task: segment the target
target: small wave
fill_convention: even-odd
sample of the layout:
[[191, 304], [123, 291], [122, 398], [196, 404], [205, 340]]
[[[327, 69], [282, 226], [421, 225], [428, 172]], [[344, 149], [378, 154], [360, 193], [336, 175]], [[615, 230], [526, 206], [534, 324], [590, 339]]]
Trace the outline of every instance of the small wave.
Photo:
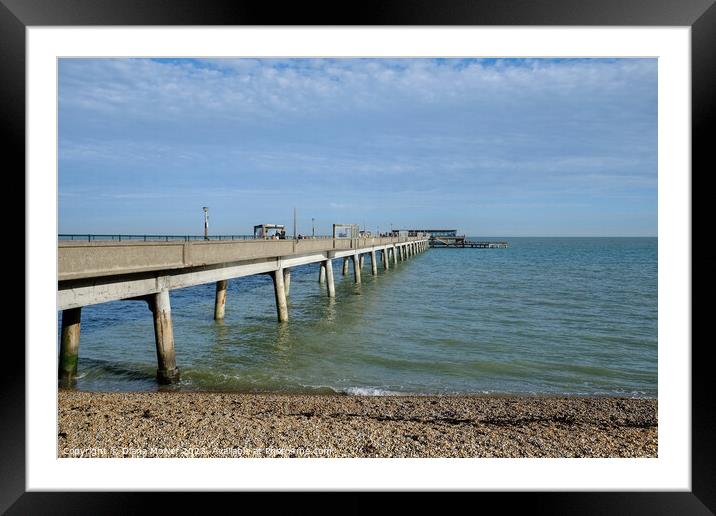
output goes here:
[[385, 389], [370, 387], [350, 387], [342, 390], [346, 395], [361, 396], [380, 396], [403, 395], [407, 393], [392, 391]]

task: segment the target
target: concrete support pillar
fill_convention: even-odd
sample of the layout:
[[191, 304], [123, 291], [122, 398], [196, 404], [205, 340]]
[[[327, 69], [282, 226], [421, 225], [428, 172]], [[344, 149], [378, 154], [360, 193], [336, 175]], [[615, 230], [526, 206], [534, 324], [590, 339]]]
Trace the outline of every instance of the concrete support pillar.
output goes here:
[[288, 297], [290, 292], [291, 274], [291, 269], [289, 268], [285, 268], [283, 269], [285, 293], [286, 297]]
[[349, 270], [349, 261], [348, 257], [344, 257], [343, 260], [342, 275], [345, 276], [348, 274]]
[[397, 247], [395, 246], [393, 246], [391, 250], [392, 252], [393, 261], [394, 265], [397, 265], [398, 261], [397, 251]]
[[364, 254], [359, 254], [359, 266], [361, 270], [364, 266], [364, 262], [365, 256]]
[[373, 276], [377, 275], [377, 273], [376, 250], [371, 250], [371, 272]]
[[320, 264], [319, 279], [319, 283], [323, 283], [325, 280], [326, 273], [325, 264], [326, 263], [322, 262]]
[[389, 257], [389, 249], [385, 247], [382, 251], [382, 261], [384, 270], [389, 270], [390, 266], [389, 265], [390, 258]]
[[225, 307], [227, 291], [228, 281], [226, 280], [221, 280], [216, 282], [215, 306], [214, 315], [214, 320], [220, 320], [224, 319], [225, 311]]
[[328, 258], [325, 262], [325, 266], [327, 282], [327, 289], [328, 297], [331, 298], [335, 297], [335, 289], [333, 272], [332, 265], [332, 260]]
[[359, 256], [357, 253], [352, 256], [353, 267], [354, 271], [354, 281], [357, 285], [361, 283], [361, 269], [359, 263]]
[[62, 310], [62, 324], [59, 359], [59, 369], [58, 373], [60, 381], [68, 385], [72, 383], [77, 373], [77, 367], [80, 333], [81, 308]]
[[405, 249], [404, 245], [401, 245], [399, 248], [400, 261], [405, 261], [406, 257], [405, 256]]
[[166, 288], [157, 293], [149, 297], [148, 303], [153, 313], [155, 338], [158, 365], [157, 374], [157, 379], [160, 384], [168, 384], [177, 382], [179, 379], [179, 370], [176, 366], [176, 361], [169, 292]]
[[279, 268], [277, 271], [273, 271], [271, 274], [274, 284], [275, 297], [278, 320], [280, 322], [284, 322], [288, 321], [288, 312], [285, 289], [283, 268]]

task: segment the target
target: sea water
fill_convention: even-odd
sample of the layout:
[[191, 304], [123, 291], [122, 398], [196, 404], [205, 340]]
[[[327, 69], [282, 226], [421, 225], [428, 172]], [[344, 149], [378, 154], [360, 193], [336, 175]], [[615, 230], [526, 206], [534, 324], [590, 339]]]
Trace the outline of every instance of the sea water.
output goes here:
[[[291, 276], [288, 323], [277, 323], [272, 280], [267, 274], [229, 280], [225, 320], [213, 321], [215, 283], [170, 291], [177, 363], [182, 381], [169, 389], [268, 392], [375, 394], [433, 394], [456, 393], [604, 395], [657, 397], [657, 238], [508, 238], [508, 249], [432, 249], [384, 270], [379, 261], [377, 277], [371, 275], [370, 258], [365, 259], [361, 285], [354, 285], [352, 273], [342, 276], [342, 259], [333, 261], [337, 297], [327, 298], [325, 283], [319, 283], [319, 264], [295, 267]], [[158, 390], [152, 316], [145, 302], [119, 301], [82, 308], [77, 389], [96, 391], [143, 391]]]

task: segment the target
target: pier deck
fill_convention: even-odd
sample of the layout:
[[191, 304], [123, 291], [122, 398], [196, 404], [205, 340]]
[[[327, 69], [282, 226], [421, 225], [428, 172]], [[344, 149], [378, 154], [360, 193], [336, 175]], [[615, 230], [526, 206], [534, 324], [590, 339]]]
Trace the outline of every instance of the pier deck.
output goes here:
[[452, 240], [436, 238], [430, 240], [429, 245], [432, 248], [508, 248], [508, 241], [474, 241], [459, 239], [450, 239]]

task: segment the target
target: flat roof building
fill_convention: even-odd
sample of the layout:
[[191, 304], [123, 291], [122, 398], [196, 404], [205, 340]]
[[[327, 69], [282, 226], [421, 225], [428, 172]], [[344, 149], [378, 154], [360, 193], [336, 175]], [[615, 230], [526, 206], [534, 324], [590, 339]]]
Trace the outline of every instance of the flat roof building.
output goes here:
[[403, 230], [394, 230], [394, 233], [399, 234], [406, 234], [403, 232], [407, 232], [407, 236], [416, 236], [421, 233], [424, 234], [428, 234], [434, 237], [438, 236], [445, 237], [457, 237], [457, 229], [405, 229]]

